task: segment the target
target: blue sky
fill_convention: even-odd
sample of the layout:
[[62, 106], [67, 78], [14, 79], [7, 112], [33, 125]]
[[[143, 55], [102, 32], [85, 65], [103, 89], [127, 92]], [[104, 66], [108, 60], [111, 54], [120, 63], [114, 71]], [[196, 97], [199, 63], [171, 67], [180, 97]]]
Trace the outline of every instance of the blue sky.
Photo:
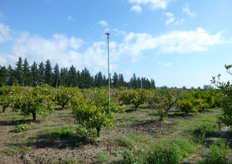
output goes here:
[[130, 79], [135, 72], [138, 77], [145, 77], [154, 79], [157, 86], [180, 87], [184, 86], [189, 87], [201, 87], [206, 84], [210, 84], [211, 78], [221, 72], [223, 81], [232, 79], [226, 72], [224, 66], [226, 64], [231, 64], [232, 36], [232, 12], [231, 8], [232, 4], [232, 0], [196, 0], [192, 1], [188, 0], [32, 0], [0, 0], [0, 65], [15, 65], [19, 57], [27, 58], [31, 65], [34, 60], [38, 63], [44, 62], [48, 59], [52, 62], [53, 66], [58, 63], [60, 67], [69, 67], [73, 64], [77, 69], [81, 70], [85, 67], [89, 69], [92, 74], [99, 72], [107, 73], [107, 53], [106, 32], [110, 32], [110, 64], [111, 72], [123, 73], [126, 80]]

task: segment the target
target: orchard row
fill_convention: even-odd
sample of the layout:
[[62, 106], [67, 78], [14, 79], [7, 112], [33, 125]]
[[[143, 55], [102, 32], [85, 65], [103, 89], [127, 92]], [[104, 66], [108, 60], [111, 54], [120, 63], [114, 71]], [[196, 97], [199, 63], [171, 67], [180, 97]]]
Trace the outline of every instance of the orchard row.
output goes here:
[[59, 87], [58, 90], [47, 85], [31, 87], [7, 86], [0, 87], [0, 104], [3, 109], [3, 113], [8, 108], [12, 109], [12, 111], [17, 112], [25, 116], [32, 116], [34, 121], [36, 121], [38, 116], [42, 116], [44, 118], [53, 112], [55, 108], [63, 108], [67, 107], [72, 108], [77, 124], [78, 123], [88, 130], [96, 132], [98, 137], [102, 128], [107, 127], [114, 128], [114, 112], [123, 112], [129, 107], [133, 106], [133, 110], [137, 110], [142, 104], [157, 112], [155, 113], [160, 116], [160, 121], [162, 121], [171, 109], [177, 110], [186, 114], [201, 112], [208, 108], [220, 107], [222, 101], [223, 95], [219, 90], [213, 89], [204, 91], [200, 90], [191, 90], [189, 91], [177, 89], [156, 89], [150, 90], [140, 89], [134, 90], [125, 88], [113, 89], [111, 90], [110, 109], [109, 106], [109, 94], [107, 88], [84, 89], [65, 87]]

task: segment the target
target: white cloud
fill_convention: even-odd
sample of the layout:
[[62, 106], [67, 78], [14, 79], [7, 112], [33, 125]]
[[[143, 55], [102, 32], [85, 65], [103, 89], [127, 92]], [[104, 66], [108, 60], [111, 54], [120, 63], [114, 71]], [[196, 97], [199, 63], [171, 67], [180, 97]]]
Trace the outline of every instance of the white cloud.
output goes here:
[[73, 16], [69, 16], [66, 18], [70, 21], [76, 21], [76, 18], [72, 17]]
[[175, 18], [173, 14], [169, 12], [164, 14], [166, 15], [168, 19], [166, 20], [165, 25], [167, 25], [173, 23], [175, 20]]
[[113, 30], [113, 34], [116, 36], [122, 35], [126, 35], [126, 32], [121, 30], [119, 30], [115, 28]]
[[174, 15], [173, 13], [169, 12], [165, 13], [166, 17], [167, 15], [167, 20], [165, 21], [165, 25], [168, 25], [174, 23], [175, 25], [179, 25], [183, 23], [184, 21], [184, 19], [177, 20]]
[[145, 33], [132, 33], [132, 32], [128, 34], [124, 37], [124, 41], [118, 46], [119, 50], [118, 49], [118, 54], [126, 54], [131, 56], [132, 58], [132, 62], [136, 61], [137, 57], [140, 55], [142, 55], [142, 51], [147, 50], [155, 50], [156, 52], [165, 54], [170, 53], [189, 53], [194, 52], [207, 51], [210, 46], [227, 43], [222, 37], [220, 32], [217, 33], [212, 35], [200, 27], [195, 30], [191, 31], [173, 31], [163, 35], [157, 37], [153, 37], [152, 35]]
[[190, 8], [188, 4], [185, 4], [182, 9], [183, 12], [187, 14], [191, 17], [195, 17], [196, 13], [191, 11], [190, 12]]
[[108, 23], [104, 20], [102, 20], [98, 22], [100, 25], [104, 27], [108, 26]]
[[[10, 63], [13, 67], [17, 61], [19, 57], [27, 58], [30, 64], [35, 61], [36, 63], [44, 62], [48, 59], [50, 60], [53, 66], [57, 63], [59, 64], [60, 68], [65, 67], [69, 67], [74, 64], [78, 70], [82, 69], [85, 67], [89, 69], [94, 72], [103, 71], [107, 70], [107, 46], [105, 42], [95, 42], [91, 44], [85, 49], [82, 47], [85, 43], [82, 39], [74, 37], [68, 37], [64, 35], [60, 34], [55, 34], [50, 38], [46, 38], [39, 36], [34, 36], [27, 32], [22, 32], [18, 33], [14, 30], [13, 33], [17, 33], [10, 41], [10, 47], [7, 53], [0, 52], [0, 65], [4, 65], [6, 66]], [[119, 43], [111, 41], [110, 44], [110, 55], [111, 53], [110, 61], [111, 59], [110, 67], [111, 71], [116, 71], [118, 65], [114, 61], [118, 60], [117, 49]], [[2, 24], [0, 24], [0, 36], [1, 42], [6, 42], [10, 39], [5, 39], [6, 34], [10, 35], [9, 27]], [[119, 33], [123, 33], [122, 31], [114, 30]]]
[[3, 66], [7, 66], [7, 59], [3, 56], [7, 56], [4, 54], [0, 53], [0, 67], [2, 65]]
[[213, 35], [211, 35], [201, 28], [198, 28], [194, 31], [174, 31], [162, 36], [155, 39], [156, 40], [157, 39], [159, 45], [159, 49], [161, 53], [171, 53], [175, 52], [180, 53], [188, 53], [200, 51], [207, 51], [209, 46], [212, 46], [225, 43], [224, 39], [222, 37], [220, 32]]
[[169, 62], [158, 62], [158, 65], [160, 65], [164, 67], [170, 67], [172, 64]]
[[10, 29], [7, 25], [6, 27], [5, 25], [0, 23], [0, 44], [3, 43], [4, 43], [12, 39], [11, 35], [10, 34]]
[[134, 4], [141, 5], [149, 5], [152, 10], [159, 9], [159, 8], [164, 9], [166, 9], [167, 6], [170, 1], [171, 0], [129, 0], [129, 2]]
[[[86, 43], [82, 39], [74, 37], [68, 37], [64, 35], [60, 34], [55, 34], [49, 39], [39, 36], [34, 36], [27, 32], [23, 32], [13, 39], [12, 40], [12, 46], [9, 50], [9, 54], [0, 53], [0, 65], [6, 65], [10, 64], [14, 66], [19, 57], [27, 58], [30, 64], [35, 61], [36, 63], [44, 62], [48, 59], [50, 60], [53, 66], [57, 63], [59, 64], [60, 68], [65, 67], [69, 67], [74, 64], [79, 71], [85, 67], [95, 72], [107, 70], [107, 50], [105, 42], [95, 42], [91, 44], [86, 49], [81, 51], [82, 46]], [[116, 52], [117, 44], [116, 42], [110, 42], [110, 46], [111, 60], [110, 68], [112, 71], [117, 69], [118, 65], [113, 62], [116, 60], [118, 60]]]
[[73, 64], [77, 61], [79, 61], [75, 59], [79, 59], [81, 58], [81, 54], [76, 51], [82, 46], [84, 42], [80, 39], [74, 37], [68, 38], [66, 36], [58, 34], [54, 34], [52, 38], [53, 39], [46, 39], [42, 37], [35, 36], [31, 36], [29, 33], [25, 33], [20, 37], [16, 39], [15, 38], [11, 52], [13, 56], [19, 57], [28, 58], [29, 61], [45, 61], [49, 58], [53, 64], [58, 63], [62, 66], [64, 67], [69, 66]]
[[[98, 71], [107, 70], [107, 47], [106, 42], [95, 42], [91, 44], [84, 50], [82, 46], [86, 43], [82, 39], [74, 37], [69, 37], [59, 34], [54, 34], [50, 39], [39, 36], [34, 36], [27, 32], [21, 33], [16, 37], [12, 38], [2, 36], [10, 36], [10, 28], [0, 23], [0, 34], [1, 42], [11, 41], [11, 47], [7, 53], [0, 52], [1, 59], [0, 60], [0, 64], [5, 65], [12, 64], [14, 65], [18, 57], [27, 58], [30, 63], [34, 61], [38, 63], [49, 59], [53, 64], [58, 63], [60, 67], [68, 67], [72, 65], [75, 65], [77, 69], [82, 69], [86, 67], [91, 70]], [[121, 42], [116, 42], [110, 41], [110, 53], [111, 69], [117, 70], [117, 66], [116, 62], [123, 58], [131, 58], [131, 62], [136, 62], [139, 56], [143, 54], [143, 51], [150, 50], [163, 54], [172, 53], [187, 53], [203, 51], [207, 51], [210, 46], [221, 44], [232, 44], [226, 41], [222, 38], [221, 32], [214, 34], [210, 34], [205, 30], [199, 27], [195, 30], [189, 31], [174, 31], [158, 36], [153, 36], [147, 33], [137, 33], [129, 32], [131, 33], [121, 32], [123, 33]]]
[[142, 9], [140, 5], [135, 5], [131, 7], [130, 11], [140, 14], [139, 13], [143, 12], [142, 11]]
[[177, 19], [174, 23], [175, 25], [179, 25], [183, 23], [184, 21], [183, 17], [182, 19], [178, 20]]

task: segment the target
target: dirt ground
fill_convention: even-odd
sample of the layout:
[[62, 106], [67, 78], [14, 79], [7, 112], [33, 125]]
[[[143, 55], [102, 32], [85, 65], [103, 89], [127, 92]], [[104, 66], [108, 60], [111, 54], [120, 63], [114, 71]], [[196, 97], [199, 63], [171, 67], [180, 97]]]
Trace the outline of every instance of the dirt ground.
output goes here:
[[[65, 163], [65, 161], [77, 159], [79, 163], [98, 163], [98, 154], [101, 152], [105, 154], [109, 159], [108, 163], [119, 163], [122, 157], [119, 155], [115, 155], [117, 151], [122, 150], [115, 141], [116, 137], [131, 133], [135, 134], [148, 135], [153, 137], [157, 137], [157, 135], [164, 135], [168, 134], [172, 124], [166, 124], [161, 126], [159, 122], [155, 120], [141, 120], [141, 117], [145, 119], [151, 117], [145, 112], [136, 111], [128, 112], [132, 119], [129, 118], [127, 124], [120, 124], [111, 131], [111, 139], [109, 139], [109, 130], [107, 129], [102, 130], [100, 138], [93, 141], [91, 140], [84, 140], [79, 137], [73, 137], [63, 140], [50, 138], [52, 137], [45, 131], [48, 129], [59, 128], [67, 126], [75, 126], [74, 119], [70, 110], [58, 110], [45, 121], [33, 122], [24, 118], [19, 118], [15, 120], [11, 120], [13, 115], [9, 110], [5, 113], [0, 113], [0, 163], [5, 164], [46, 163]], [[35, 127], [24, 132], [14, 133], [15, 125], [24, 124], [26, 123]], [[126, 120], [121, 120], [119, 115], [117, 124]]]
[[[175, 126], [175, 119], [184, 119], [189, 120], [198, 118], [192, 116], [174, 118], [170, 117], [166, 123], [161, 125], [159, 121], [151, 117], [151, 113], [142, 111], [128, 111], [128, 113], [116, 114], [115, 120], [116, 124], [115, 129], [111, 130], [111, 138], [109, 138], [109, 129], [103, 129], [100, 138], [93, 140], [87, 140], [77, 136], [72, 137], [65, 139], [60, 139], [51, 137], [51, 131], [54, 129], [61, 128], [69, 126], [74, 127], [76, 126], [72, 111], [67, 109], [65, 110], [57, 110], [44, 121], [31, 122], [31, 120], [18, 116], [8, 110], [4, 113], [0, 113], [0, 164], [30, 164], [53, 163], [119, 163], [122, 158], [121, 152], [123, 151], [123, 146], [118, 145], [117, 138], [129, 134], [135, 134], [157, 138], [161, 136], [171, 136], [175, 137], [176, 132], [172, 133]], [[20, 124], [29, 124], [31, 128], [26, 131], [15, 133], [15, 126]], [[197, 161], [198, 157], [201, 152], [197, 154], [192, 154], [182, 162], [184, 163], [194, 163]], [[104, 162], [99, 161], [99, 153], [103, 153], [109, 159]], [[228, 137], [222, 131], [218, 136]]]

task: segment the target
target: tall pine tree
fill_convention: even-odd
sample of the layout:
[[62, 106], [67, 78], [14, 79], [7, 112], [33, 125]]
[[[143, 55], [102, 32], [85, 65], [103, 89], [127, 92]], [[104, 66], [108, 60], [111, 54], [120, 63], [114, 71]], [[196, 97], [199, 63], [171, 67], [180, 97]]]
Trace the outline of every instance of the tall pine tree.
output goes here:
[[68, 86], [73, 87], [77, 87], [78, 85], [78, 76], [76, 70], [76, 68], [72, 65], [69, 70], [68, 72], [69, 82]]
[[68, 69], [66, 68], [61, 68], [60, 79], [60, 85], [63, 86], [67, 86], [68, 84]]
[[60, 75], [59, 66], [57, 63], [54, 68], [53, 79], [52, 77], [53, 81], [52, 86], [57, 88], [59, 86], [60, 80]]
[[18, 81], [17, 80], [15, 76], [15, 72], [13, 68], [12, 68], [10, 64], [7, 69], [7, 78], [8, 76], [7, 80], [7, 84], [11, 86], [15, 84], [17, 84]]
[[38, 74], [38, 84], [41, 85], [45, 83], [45, 71], [44, 64], [42, 61], [39, 65]]
[[39, 72], [37, 66], [37, 65], [34, 61], [33, 64], [31, 66], [31, 80], [32, 78], [31, 83], [32, 86], [37, 86], [38, 85], [39, 77]]
[[95, 80], [94, 78], [95, 83], [95, 87], [100, 87], [104, 86], [104, 81], [103, 76], [101, 72], [98, 72], [95, 76]]
[[119, 86], [119, 78], [116, 72], [115, 71], [112, 79], [112, 84], [114, 88], [118, 88]]
[[45, 66], [45, 83], [49, 85], [51, 85], [52, 81], [52, 68], [51, 64], [49, 60], [47, 60]]
[[7, 83], [7, 70], [5, 66], [1, 66], [0, 64], [0, 87], [3, 86], [5, 86]]
[[23, 64], [22, 59], [20, 56], [19, 59], [17, 63], [16, 62], [15, 76], [16, 79], [18, 84], [21, 85], [23, 84]]
[[26, 86], [30, 86], [31, 84], [32, 79], [31, 81], [31, 75], [29, 63], [28, 64], [27, 58], [24, 59], [23, 68], [23, 85]]

